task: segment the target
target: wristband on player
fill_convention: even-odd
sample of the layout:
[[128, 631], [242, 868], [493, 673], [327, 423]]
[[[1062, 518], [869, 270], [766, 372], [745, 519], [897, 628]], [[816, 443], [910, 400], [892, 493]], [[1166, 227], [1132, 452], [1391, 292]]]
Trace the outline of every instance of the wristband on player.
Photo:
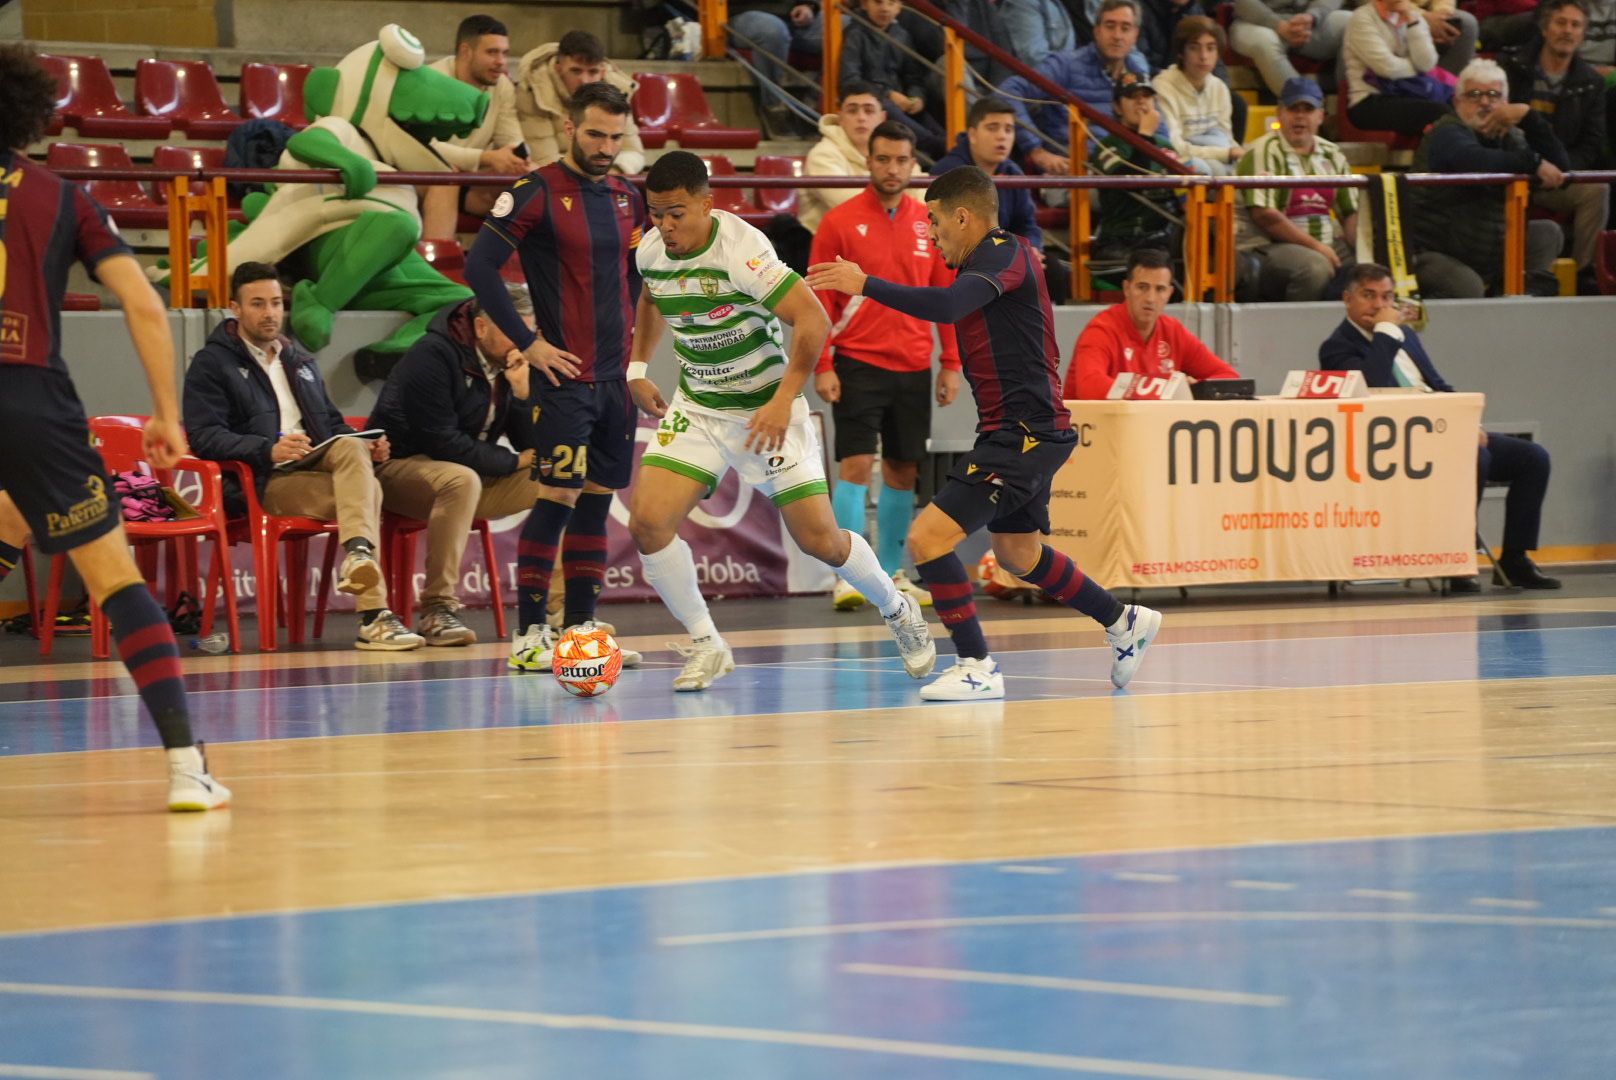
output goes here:
[[626, 367], [626, 379], [629, 381], [638, 380], [647, 378], [648, 362], [630, 362]]

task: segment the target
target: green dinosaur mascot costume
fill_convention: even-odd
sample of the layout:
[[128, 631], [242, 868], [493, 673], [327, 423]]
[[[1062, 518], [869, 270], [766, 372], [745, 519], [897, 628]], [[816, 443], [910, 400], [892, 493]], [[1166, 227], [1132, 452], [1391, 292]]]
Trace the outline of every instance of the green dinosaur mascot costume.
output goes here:
[[229, 241], [230, 263], [289, 261], [288, 268], [301, 278], [293, 289], [290, 323], [301, 343], [316, 351], [329, 344], [334, 314], [341, 309], [400, 311], [416, 316], [385, 339], [359, 351], [366, 374], [381, 374], [424, 333], [432, 315], [448, 304], [472, 297], [470, 290], [442, 276], [414, 250], [422, 229], [415, 188], [377, 181], [392, 171], [449, 172], [452, 168], [430, 148], [430, 141], [466, 134], [480, 126], [489, 103], [488, 95], [426, 66], [420, 41], [396, 24], [383, 27], [377, 40], [354, 50], [334, 67], [314, 69], [305, 83], [305, 104], [312, 125], [289, 139], [278, 168], [326, 168], [341, 171], [342, 184], [282, 184], [270, 196], [250, 196], [244, 207], [251, 224]]

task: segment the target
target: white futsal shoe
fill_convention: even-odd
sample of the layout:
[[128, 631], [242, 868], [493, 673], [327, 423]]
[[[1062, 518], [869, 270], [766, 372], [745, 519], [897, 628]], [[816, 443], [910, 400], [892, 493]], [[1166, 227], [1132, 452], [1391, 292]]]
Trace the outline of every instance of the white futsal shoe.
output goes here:
[[168, 750], [170, 777], [168, 800], [168, 810], [178, 812], [206, 811], [227, 806], [231, 797], [231, 791], [208, 773], [202, 742], [193, 746]]
[[674, 690], [681, 692], [691, 692], [705, 690], [720, 678], [733, 672], [735, 668], [733, 653], [729, 645], [718, 637], [706, 642], [685, 646], [670, 642], [669, 647], [687, 661], [673, 681]]
[[1002, 699], [1004, 695], [1003, 677], [996, 662], [990, 656], [979, 659], [961, 657], [939, 677], [920, 691], [920, 699], [930, 701], [965, 701]]
[[550, 672], [550, 660], [558, 635], [557, 631], [546, 624], [536, 624], [528, 627], [526, 631], [513, 636], [511, 651], [508, 660], [508, 668], [515, 671]]
[[1113, 626], [1106, 629], [1107, 639], [1112, 652], [1111, 682], [1119, 689], [1126, 687], [1136, 672], [1145, 651], [1158, 634], [1163, 616], [1155, 610], [1134, 604], [1126, 607], [1123, 617]]
[[885, 620], [897, 643], [907, 673], [911, 678], [920, 679], [930, 674], [935, 666], [936, 650], [927, 622], [918, 602], [911, 594], [899, 591], [898, 596], [902, 605], [899, 610]]

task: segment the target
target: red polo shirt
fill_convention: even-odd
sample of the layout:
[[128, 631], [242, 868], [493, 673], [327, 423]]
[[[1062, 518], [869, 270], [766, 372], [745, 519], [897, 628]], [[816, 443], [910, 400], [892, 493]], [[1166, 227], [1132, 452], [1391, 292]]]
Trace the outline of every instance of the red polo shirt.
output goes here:
[[1240, 378], [1236, 371], [1219, 358], [1179, 322], [1166, 314], [1159, 317], [1149, 340], [1142, 340], [1124, 304], [1115, 304], [1091, 320], [1077, 339], [1062, 391], [1065, 399], [1105, 399], [1117, 373], [1128, 372], [1163, 377], [1180, 370], [1194, 380]]
[[[865, 273], [906, 286], [949, 286], [955, 278], [929, 240], [929, 220], [924, 204], [906, 195], [890, 217], [871, 187], [826, 213], [812, 243], [810, 263], [834, 262], [838, 255], [859, 264]], [[833, 325], [815, 372], [831, 371], [833, 352], [877, 367], [900, 372], [929, 371], [934, 348], [932, 327], [936, 325], [943, 367], [958, 371], [961, 365], [953, 326], [935, 324], [897, 312], [865, 297], [823, 290], [817, 293]]]

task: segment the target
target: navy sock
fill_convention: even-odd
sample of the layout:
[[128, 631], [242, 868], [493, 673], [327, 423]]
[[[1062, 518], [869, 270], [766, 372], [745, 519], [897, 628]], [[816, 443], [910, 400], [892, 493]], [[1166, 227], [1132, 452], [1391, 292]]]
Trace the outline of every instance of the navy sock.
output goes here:
[[934, 610], [947, 629], [960, 657], [980, 659], [988, 656], [988, 648], [976, 612], [972, 585], [963, 562], [952, 551], [940, 557], [917, 565], [916, 569], [934, 601]]
[[1044, 544], [1037, 564], [1022, 579], [1037, 587], [1061, 603], [1095, 619], [1103, 627], [1110, 627], [1123, 615], [1125, 608], [1114, 596], [1096, 582], [1086, 577], [1069, 556]]
[[143, 582], [126, 586], [105, 599], [101, 605], [108, 619], [121, 657], [159, 731], [164, 747], [170, 750], [193, 745], [177, 644], [167, 617]]
[[535, 503], [522, 529], [518, 545], [517, 576], [519, 617], [518, 624], [521, 631], [546, 622], [548, 589], [556, 560], [558, 546], [572, 511], [570, 506], [540, 497]]
[[22, 555], [21, 549], [0, 541], [0, 582], [4, 581], [9, 574], [20, 562]]
[[573, 626], [593, 619], [604, 581], [607, 543], [607, 522], [613, 498], [611, 492], [597, 493], [584, 492], [580, 495], [567, 527], [562, 549], [565, 595], [563, 626]]

